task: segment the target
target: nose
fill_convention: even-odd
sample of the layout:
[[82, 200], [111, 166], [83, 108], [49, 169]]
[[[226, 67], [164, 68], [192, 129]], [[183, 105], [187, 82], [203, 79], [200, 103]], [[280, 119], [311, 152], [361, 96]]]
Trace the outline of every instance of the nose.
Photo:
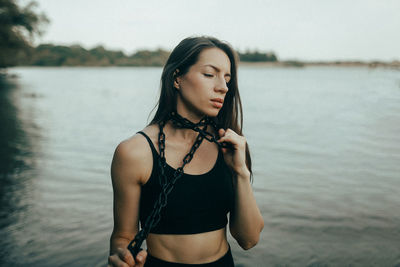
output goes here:
[[227, 93], [228, 89], [229, 89], [225, 80], [225, 78], [221, 77], [223, 78], [219, 78], [215, 88], [215, 91], [220, 92], [224, 94]]

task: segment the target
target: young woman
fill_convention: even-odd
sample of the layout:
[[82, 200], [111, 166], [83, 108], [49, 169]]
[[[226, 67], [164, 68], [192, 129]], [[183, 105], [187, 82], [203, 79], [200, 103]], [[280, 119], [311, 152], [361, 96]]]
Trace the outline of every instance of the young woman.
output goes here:
[[[247, 250], [256, 245], [264, 225], [262, 216], [257, 206], [251, 187], [251, 161], [246, 139], [242, 135], [242, 110], [237, 81], [237, 57], [234, 51], [228, 44], [211, 37], [193, 37], [182, 40], [171, 54], [163, 70], [161, 81], [161, 92], [156, 113], [150, 124], [141, 131], [130, 138], [121, 142], [116, 148], [111, 168], [111, 172], [114, 194], [114, 227], [110, 241], [109, 266], [234, 266], [233, 260], [226, 235], [227, 215], [229, 213], [229, 229], [231, 234], [242, 248]], [[135, 258], [127, 247], [139, 231], [139, 221], [144, 229], [138, 236], [146, 237], [147, 251], [141, 250]]]

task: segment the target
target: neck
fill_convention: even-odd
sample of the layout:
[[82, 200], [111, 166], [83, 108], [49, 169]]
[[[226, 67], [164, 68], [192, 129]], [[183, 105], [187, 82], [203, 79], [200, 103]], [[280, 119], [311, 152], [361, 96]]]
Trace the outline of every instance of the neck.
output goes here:
[[184, 113], [177, 111], [177, 114], [186, 119], [195, 124], [199, 123], [201, 120], [201, 119], [205, 117], [204, 115], [199, 115], [188, 113]]
[[181, 128], [177, 127], [170, 121], [167, 122], [166, 127], [168, 130], [169, 134], [177, 138], [189, 141], [189, 142], [193, 142], [197, 137], [198, 133], [191, 129], [185, 128]]
[[205, 117], [202, 118], [195, 121], [191, 121], [189, 118], [185, 117], [180, 114], [176, 112], [171, 112], [170, 116], [170, 120], [168, 122], [166, 126], [170, 129], [170, 134], [171, 134], [180, 139], [188, 140], [193, 142], [196, 138], [198, 134], [194, 129], [197, 128], [204, 129], [205, 127], [204, 125], [209, 123], [207, 118]]

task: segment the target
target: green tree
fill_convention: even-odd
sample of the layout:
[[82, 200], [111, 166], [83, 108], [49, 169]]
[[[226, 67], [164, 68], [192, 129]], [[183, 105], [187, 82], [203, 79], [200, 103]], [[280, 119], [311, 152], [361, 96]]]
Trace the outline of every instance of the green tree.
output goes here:
[[43, 26], [49, 23], [49, 19], [42, 13], [37, 13], [36, 9], [38, 5], [34, 0], [22, 7], [20, 7], [15, 0], [0, 0], [0, 68], [4, 68], [18, 64], [18, 58], [20, 58], [22, 54], [28, 54], [32, 46], [34, 37], [39, 36], [43, 33]]
[[272, 52], [266, 53], [257, 51], [252, 52], [248, 50], [244, 53], [239, 53], [240, 60], [244, 62], [276, 62], [279, 60], [278, 59], [274, 52]]
[[21, 58], [18, 63], [19, 65], [52, 66], [163, 66], [167, 60], [170, 52], [162, 49], [152, 50], [140, 50], [129, 56], [125, 55], [123, 51], [118, 51], [108, 50], [101, 45], [88, 50], [78, 45], [65, 46], [50, 44], [41, 44], [34, 48], [31, 48], [29, 57]]

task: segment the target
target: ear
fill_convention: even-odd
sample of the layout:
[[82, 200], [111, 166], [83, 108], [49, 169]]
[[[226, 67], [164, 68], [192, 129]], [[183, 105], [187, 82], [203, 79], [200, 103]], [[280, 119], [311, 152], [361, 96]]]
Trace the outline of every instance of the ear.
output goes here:
[[178, 90], [180, 89], [178, 78], [175, 78], [174, 81], [174, 88]]
[[179, 81], [180, 83], [180, 76], [178, 76], [179, 70], [180, 69], [176, 69], [174, 73], [173, 72], [174, 81], [174, 85], [175, 89], [179, 90], [180, 88]]

